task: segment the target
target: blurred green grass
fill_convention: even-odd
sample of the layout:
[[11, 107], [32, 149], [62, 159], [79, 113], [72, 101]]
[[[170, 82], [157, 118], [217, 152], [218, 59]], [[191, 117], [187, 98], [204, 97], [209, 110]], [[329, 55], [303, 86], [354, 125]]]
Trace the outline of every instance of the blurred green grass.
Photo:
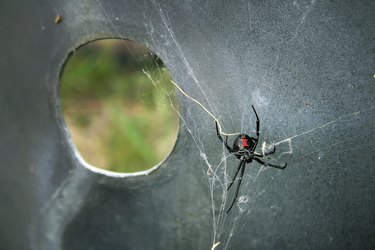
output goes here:
[[[178, 115], [175, 111], [178, 107], [174, 88], [169, 73], [159, 59], [144, 47], [129, 41], [112, 39], [93, 42], [84, 46], [76, 51], [69, 59], [63, 71], [60, 90], [61, 104], [65, 120], [74, 142], [83, 158], [93, 166], [117, 172], [133, 172], [148, 169], [163, 160], [171, 150], [175, 142], [178, 129]], [[152, 79], [151, 81], [144, 72], [145, 70]]]

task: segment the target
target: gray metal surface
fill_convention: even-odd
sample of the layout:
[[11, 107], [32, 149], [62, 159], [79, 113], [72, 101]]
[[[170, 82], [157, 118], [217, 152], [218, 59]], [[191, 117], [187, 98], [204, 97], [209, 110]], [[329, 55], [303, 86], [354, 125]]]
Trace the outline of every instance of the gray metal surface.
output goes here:
[[[375, 156], [374, 152], [375, 92], [375, 1], [363, 1], [156, 1], [107, 0], [103, 1], [36, 1], [20, 0], [0, 2], [0, 82], [0, 248], [6, 249], [210, 249], [217, 234], [213, 227], [212, 204], [205, 174], [207, 167], [205, 160], [217, 165], [223, 152], [216, 135], [212, 119], [194, 103], [180, 95], [181, 114], [184, 119], [175, 148], [167, 160], [148, 174], [136, 176], [111, 176], [88, 168], [75, 154], [63, 121], [58, 101], [59, 75], [69, 53], [79, 46], [96, 38], [117, 37], [132, 39], [145, 44], [161, 57], [180, 86], [218, 115], [228, 131], [253, 130], [255, 125], [250, 105], [255, 104], [261, 119], [261, 142], [276, 143], [278, 151], [272, 161], [279, 163], [287, 161], [289, 165], [286, 170], [266, 169], [252, 182], [248, 180], [257, 175], [260, 165], [247, 166], [242, 193], [248, 188], [247, 196], [252, 201], [245, 206], [246, 212], [241, 214], [237, 206], [226, 218], [224, 228], [218, 239], [221, 243], [216, 249], [375, 249]], [[228, 157], [227, 165], [230, 176], [238, 161]], [[58, 25], [52, 21], [58, 13], [64, 18]]]

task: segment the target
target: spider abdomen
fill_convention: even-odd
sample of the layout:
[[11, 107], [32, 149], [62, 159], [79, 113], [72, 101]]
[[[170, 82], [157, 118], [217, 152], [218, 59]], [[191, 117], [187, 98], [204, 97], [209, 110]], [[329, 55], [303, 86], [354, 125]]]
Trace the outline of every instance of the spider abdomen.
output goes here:
[[256, 142], [255, 138], [249, 136], [245, 134], [240, 134], [235, 140], [233, 146], [233, 151], [238, 159], [239, 159], [242, 157], [248, 158], [249, 154], [255, 150], [254, 147]]

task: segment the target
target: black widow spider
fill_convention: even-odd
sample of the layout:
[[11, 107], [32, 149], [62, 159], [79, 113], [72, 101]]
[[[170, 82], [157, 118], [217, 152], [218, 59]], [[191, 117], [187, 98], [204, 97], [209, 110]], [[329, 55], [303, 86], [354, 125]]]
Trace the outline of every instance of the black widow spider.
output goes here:
[[255, 109], [253, 105], [251, 105], [257, 119], [256, 124], [256, 137], [251, 137], [246, 134], [242, 134], [238, 135], [233, 144], [233, 148], [230, 147], [227, 142], [229, 137], [226, 134], [225, 142], [220, 134], [218, 126], [217, 121], [215, 123], [216, 125], [217, 135], [220, 140], [225, 146], [228, 151], [239, 159], [241, 159], [233, 178], [227, 189], [227, 191], [230, 189], [236, 178], [240, 170], [241, 170], [240, 178], [238, 180], [238, 185], [236, 190], [235, 197], [231, 205], [227, 211], [228, 214], [235, 202], [237, 198], [242, 179], [244, 174], [245, 166], [248, 163], [250, 163], [254, 160], [261, 164], [280, 169], [284, 169], [287, 165], [287, 163], [283, 166], [273, 165], [275, 164], [266, 163], [257, 157], [263, 157], [275, 153], [276, 149], [274, 145], [272, 150], [267, 152], [263, 152], [263, 154], [258, 154], [255, 150], [257, 146], [259, 138], [259, 131], [260, 123], [259, 118]]

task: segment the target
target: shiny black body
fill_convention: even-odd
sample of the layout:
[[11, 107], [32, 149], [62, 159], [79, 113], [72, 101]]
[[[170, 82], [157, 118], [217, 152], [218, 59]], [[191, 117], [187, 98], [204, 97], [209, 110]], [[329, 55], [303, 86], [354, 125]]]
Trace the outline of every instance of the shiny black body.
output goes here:
[[[257, 140], [253, 137], [251, 137], [245, 134], [240, 134], [235, 140], [232, 147], [233, 152], [236, 152], [235, 156], [239, 159], [244, 161], [245, 159], [246, 163], [251, 163], [253, 154], [250, 152], [254, 152], [255, 148], [257, 144]], [[244, 145], [243, 141], [246, 140], [248, 145]]]
[[260, 153], [254, 152], [258, 144], [259, 136], [260, 121], [254, 106], [252, 106], [254, 112], [257, 119], [256, 124], [256, 137], [251, 137], [246, 134], [241, 134], [237, 136], [233, 144], [232, 148], [227, 144], [228, 136], [225, 137], [224, 141], [218, 129], [217, 121], [216, 124], [217, 136], [224, 144], [226, 148], [229, 152], [237, 157], [240, 161], [234, 176], [227, 189], [227, 192], [234, 182], [240, 170], [241, 170], [240, 178], [238, 180], [238, 185], [236, 190], [235, 197], [231, 205], [227, 211], [227, 213], [231, 210], [237, 198], [241, 182], [243, 177], [245, 166], [248, 163], [250, 163], [254, 160], [263, 165], [264, 165], [280, 169], [284, 169], [287, 165], [286, 163], [282, 166], [272, 164], [264, 162], [259, 158], [275, 153], [275, 146], [269, 151]]

